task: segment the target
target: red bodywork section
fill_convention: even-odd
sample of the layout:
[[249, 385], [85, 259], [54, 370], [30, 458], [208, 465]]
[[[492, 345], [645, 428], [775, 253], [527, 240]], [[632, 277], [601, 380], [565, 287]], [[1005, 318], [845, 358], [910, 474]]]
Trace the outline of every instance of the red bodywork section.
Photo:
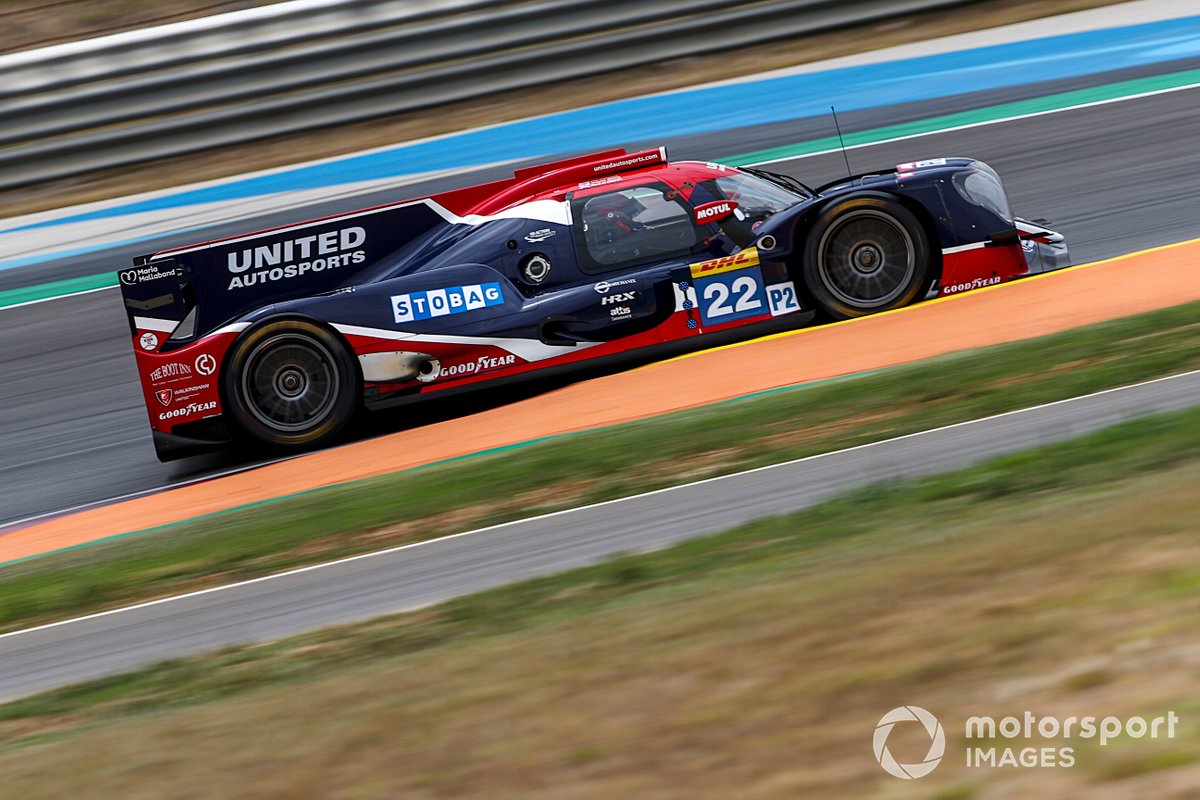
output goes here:
[[997, 246], [980, 246], [960, 251], [943, 253], [943, 268], [939, 296], [946, 296], [1005, 282], [1028, 274], [1028, 266], [1019, 243]]
[[168, 433], [182, 424], [220, 415], [222, 411], [219, 393], [220, 366], [229, 347], [237, 336], [237, 330], [218, 331], [188, 346], [166, 353], [152, 352], [142, 346], [143, 337], [148, 334], [164, 340], [168, 333], [139, 328], [133, 341], [137, 366], [152, 429]]

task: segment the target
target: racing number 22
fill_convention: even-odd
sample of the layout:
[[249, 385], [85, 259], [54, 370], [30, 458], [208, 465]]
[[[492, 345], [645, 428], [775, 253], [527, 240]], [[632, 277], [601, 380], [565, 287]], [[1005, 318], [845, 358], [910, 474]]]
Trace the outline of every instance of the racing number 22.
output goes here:
[[761, 271], [755, 267], [730, 274], [719, 274], [696, 281], [702, 319], [705, 325], [717, 324], [766, 313], [766, 302]]
[[[732, 285], [728, 287], [723, 283], [712, 283], [705, 288], [703, 296], [706, 301], [711, 301], [706, 310], [706, 316], [713, 318], [754, 310], [762, 307], [762, 301], [755, 297], [758, 287], [757, 281], [748, 276], [741, 276], [733, 281]], [[733, 306], [727, 305], [732, 293], [736, 298]]]

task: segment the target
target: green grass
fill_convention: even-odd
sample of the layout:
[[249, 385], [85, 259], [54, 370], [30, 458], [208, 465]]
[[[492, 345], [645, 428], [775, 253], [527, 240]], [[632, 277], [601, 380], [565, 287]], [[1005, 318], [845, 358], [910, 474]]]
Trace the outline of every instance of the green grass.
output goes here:
[[[1195, 603], [1166, 600], [1156, 590], [1163, 569], [1194, 571], [1198, 558], [1188, 519], [1196, 512], [1195, 481], [1200, 478], [1200, 409], [1137, 420], [1069, 442], [1009, 456], [961, 472], [867, 488], [793, 515], [766, 520], [647, 555], [627, 557], [454, 600], [422, 611], [176, 662], [0, 706], [0, 783], [92, 796], [116, 796], [134, 771], [144, 792], [171, 793], [171, 787], [205, 785], [209, 795], [314, 796], [335, 792], [328, 782], [307, 786], [304, 769], [335, 769], [331, 780], [345, 796], [372, 796], [358, 786], [386, 785], [390, 796], [651, 796], [650, 783], [680, 768], [678, 792], [695, 797], [725, 797], [743, 780], [713, 759], [724, 748], [759, 779], [803, 765], [806, 790], [767, 796], [865, 796], [876, 783], [896, 789], [869, 759], [870, 728], [883, 711], [903, 701], [934, 707], [950, 727], [972, 714], [1064, 707], [1068, 713], [1161, 714], [1163, 702], [1190, 720], [1196, 704], [1176, 705], [1170, 692], [1184, 691], [1193, 681], [1186, 656], [1198, 618]], [[1083, 748], [1070, 781], [1151, 780], [1194, 764], [1194, 721], [1185, 722], [1184, 740], [1123, 743], [1119, 749]], [[922, 796], [970, 797], [981, 780], [988, 785], [1017, 776], [958, 769], [959, 752], [924, 783]], [[1046, 679], [1076, 663], [1101, 663], [1107, 679], [1067, 685]], [[834, 776], [821, 775], [818, 765], [837, 762]], [[798, 732], [821, 730], [815, 745]], [[155, 748], [166, 736], [171, 754]]]
[[[1161, 471], [1200, 458], [1200, 409], [1132, 421], [1068, 442], [997, 458], [974, 468], [918, 480], [870, 486], [794, 514], [762, 520], [722, 534], [690, 540], [660, 552], [616, 557], [600, 564], [467, 596], [441, 604], [434, 615], [409, 614], [412, 624], [389, 625], [378, 631], [373, 624], [336, 629], [332, 637], [348, 647], [322, 654], [304, 665], [272, 658], [291, 652], [304, 637], [248, 648], [235, 648], [217, 656], [168, 662], [147, 670], [110, 678], [0, 706], [0, 721], [35, 715], [79, 713], [94, 704], [140, 695], [151, 698], [150, 706], [209, 699], [242, 690], [246, 686], [306, 673], [314, 663], [342, 664], [434, 648], [479, 635], [501, 635], [594, 612], [659, 588], [718, 577], [722, 582], [746, 568], [760, 569], [775, 562], [790, 564], [796, 555], [825, 544], [869, 536], [897, 516], [928, 519], [968, 517], [1002, 501], [1105, 490], [1111, 483]], [[221, 669], [249, 664], [269, 669], [250, 681], [221, 674]], [[1188, 588], [1200, 592], [1200, 581]]]
[[512, 450], [334, 487], [0, 568], [0, 627], [9, 629], [158, 596], [267, 574], [287, 568], [417, 540], [855, 445], [1200, 367], [1200, 304], [1190, 304], [1030, 341], [966, 352], [856, 378], [767, 394], [553, 440]]

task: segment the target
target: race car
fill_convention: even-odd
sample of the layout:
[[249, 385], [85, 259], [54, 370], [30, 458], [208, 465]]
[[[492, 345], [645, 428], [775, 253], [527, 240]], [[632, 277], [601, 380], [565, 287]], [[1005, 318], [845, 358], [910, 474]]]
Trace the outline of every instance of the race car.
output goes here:
[[711, 341], [716, 334], [855, 317], [897, 308], [932, 295], [954, 294], [1067, 265], [1067, 250], [1060, 233], [1012, 215], [1000, 178], [986, 163], [963, 157], [912, 162], [814, 187], [766, 170], [692, 161], [670, 162], [663, 148], [631, 153], [618, 149], [517, 170], [509, 179], [240, 236], [144, 255], [118, 274], [157, 455], [164, 461], [238, 440], [288, 450], [328, 443], [359, 412], [538, 371], [660, 345]]

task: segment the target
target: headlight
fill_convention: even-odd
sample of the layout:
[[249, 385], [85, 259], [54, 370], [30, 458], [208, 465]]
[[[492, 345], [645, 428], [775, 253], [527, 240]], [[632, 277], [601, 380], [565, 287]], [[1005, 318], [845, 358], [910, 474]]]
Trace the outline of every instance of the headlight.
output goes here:
[[953, 179], [954, 186], [966, 200], [990, 210], [1006, 220], [1011, 220], [1012, 216], [1005, 191], [997, 175], [989, 169], [973, 169], [957, 173]]

